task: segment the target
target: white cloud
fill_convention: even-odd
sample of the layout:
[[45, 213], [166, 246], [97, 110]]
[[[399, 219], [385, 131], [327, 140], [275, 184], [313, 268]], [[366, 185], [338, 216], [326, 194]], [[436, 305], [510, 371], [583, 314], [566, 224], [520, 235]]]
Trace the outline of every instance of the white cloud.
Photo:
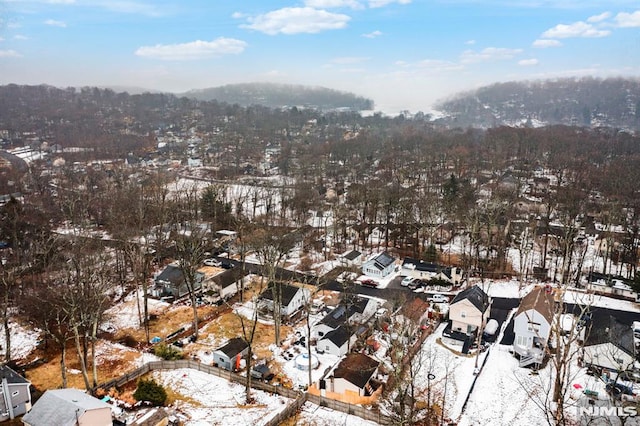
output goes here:
[[380, 31], [376, 30], [374, 32], [362, 34], [362, 37], [369, 38], [375, 38], [380, 36], [384, 34]]
[[590, 24], [580, 21], [567, 25], [565, 24], [560, 24], [546, 31], [542, 34], [542, 38], [570, 38], [574, 37], [593, 38], [604, 37], [610, 35], [612, 31], [606, 30], [600, 30]]
[[73, 0], [47, 0], [46, 3], [53, 4], [73, 4], [77, 1]]
[[493, 47], [490, 47], [478, 52], [471, 50], [464, 51], [460, 57], [460, 63], [474, 63], [498, 60], [510, 59], [519, 54], [522, 53], [522, 49], [497, 48]]
[[633, 27], [640, 27], [640, 10], [630, 13], [625, 13], [627, 12], [618, 13], [615, 18], [618, 27], [622, 27], [626, 28]]
[[17, 52], [14, 50], [0, 50], [0, 58], [13, 57], [21, 57], [21, 55]]
[[3, 42], [5, 39], [2, 37], [0, 37], [0, 42]]
[[363, 7], [359, 0], [305, 0], [304, 4], [308, 7], [319, 9], [340, 8], [362, 9]]
[[351, 18], [347, 15], [331, 13], [326, 11], [307, 7], [299, 8], [296, 7], [292, 8], [285, 8], [273, 11], [256, 17], [248, 18], [249, 23], [240, 27], [255, 30], [271, 35], [282, 34], [317, 33], [327, 30], [341, 29], [345, 27]]
[[163, 15], [156, 5], [125, 0], [101, 0], [94, 3], [95, 5], [117, 13], [137, 14], [155, 17]]
[[205, 58], [221, 56], [227, 54], [238, 54], [243, 52], [247, 45], [246, 42], [240, 40], [221, 37], [212, 41], [203, 41], [199, 40], [187, 43], [149, 46], [143, 46], [137, 49], [134, 53], [138, 56], [157, 59], [178, 61], [183, 60], [193, 60]]
[[247, 17], [247, 15], [241, 12], [235, 12], [232, 14], [232, 18], [237, 19], [242, 19], [246, 17]]
[[596, 15], [592, 16], [587, 19], [587, 22], [592, 23], [596, 23], [601, 22], [611, 17], [611, 13], [609, 12], [605, 12], [598, 15]]
[[518, 61], [518, 65], [523, 66], [533, 66], [538, 65], [539, 62], [538, 59], [533, 58], [531, 59], [526, 59]]
[[422, 69], [427, 69], [431, 71], [456, 71], [464, 69], [463, 65], [448, 61], [431, 59], [427, 59], [419, 62], [418, 67]]
[[13, 39], [18, 40], [28, 40], [29, 38], [27, 36], [19, 34], [13, 36]]
[[560, 41], [553, 39], [537, 39], [532, 43], [532, 47], [536, 48], [540, 48], [559, 47], [563, 45]]
[[365, 62], [369, 60], [371, 58], [365, 57], [338, 57], [331, 60], [331, 63], [336, 64], [353, 64]]
[[476, 40], [475, 40], [471, 39], [473, 40], [468, 40], [463, 44], [468, 45], [474, 45], [476, 44]]
[[386, 6], [390, 4], [396, 3], [401, 4], [410, 4], [412, 0], [368, 0], [368, 4], [370, 8], [378, 8]]
[[47, 19], [44, 23], [46, 25], [53, 26], [57, 27], [64, 28], [67, 26], [65, 22], [51, 19]]

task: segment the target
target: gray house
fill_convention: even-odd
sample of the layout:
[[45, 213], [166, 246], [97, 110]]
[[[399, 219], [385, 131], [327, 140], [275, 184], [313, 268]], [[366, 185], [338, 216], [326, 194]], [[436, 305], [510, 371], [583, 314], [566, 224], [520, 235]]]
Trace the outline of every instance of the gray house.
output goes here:
[[[172, 296], [177, 299], [189, 293], [189, 290], [184, 278], [183, 272], [179, 266], [175, 264], [169, 264], [154, 280], [156, 287], [156, 291], [154, 296]], [[195, 290], [199, 290], [202, 286], [202, 284], [205, 275], [201, 272], [197, 271], [196, 274]]]
[[381, 278], [386, 277], [394, 271], [395, 265], [395, 258], [385, 251], [370, 258], [363, 264], [362, 269], [363, 274], [370, 277]]
[[230, 371], [234, 371], [239, 369], [240, 362], [245, 355], [247, 354], [249, 347], [248, 343], [242, 338], [237, 337], [231, 339], [223, 346], [213, 352], [214, 362], [219, 367]]
[[23, 423], [28, 426], [49, 426], [53, 425], [60, 426], [112, 426], [113, 422], [111, 409], [110, 405], [79, 390], [75, 389], [58, 389], [46, 391], [42, 397], [36, 402], [31, 410], [22, 419]]
[[0, 376], [2, 379], [2, 387], [1, 391], [2, 395], [0, 399], [0, 422], [8, 420], [24, 414], [31, 408], [30, 382], [25, 379], [9, 367], [5, 365], [0, 367]]

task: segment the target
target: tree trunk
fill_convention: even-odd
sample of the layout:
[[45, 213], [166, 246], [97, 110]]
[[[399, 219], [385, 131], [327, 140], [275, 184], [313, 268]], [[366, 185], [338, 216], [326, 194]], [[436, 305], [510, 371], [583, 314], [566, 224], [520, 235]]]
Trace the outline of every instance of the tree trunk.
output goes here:
[[5, 358], [4, 362], [7, 363], [11, 360], [11, 336], [9, 324], [8, 305], [8, 291], [4, 297], [4, 301], [2, 309], [3, 318], [3, 322], [5, 337]]
[[85, 354], [82, 350], [82, 346], [81, 344], [79, 332], [76, 324], [73, 325], [74, 337], [75, 343], [78, 356], [80, 362], [81, 370], [86, 389], [90, 391], [91, 387], [89, 380], [86, 363]]
[[194, 340], [195, 342], [198, 338], [199, 334], [199, 324], [198, 320], [197, 303], [197, 298], [194, 290], [191, 293], [191, 301], [193, 313], [193, 332]]
[[61, 350], [60, 369], [61, 367], [62, 388], [67, 388], [67, 384], [66, 363], [66, 341], [64, 340], [63, 339], [61, 343], [60, 341]]

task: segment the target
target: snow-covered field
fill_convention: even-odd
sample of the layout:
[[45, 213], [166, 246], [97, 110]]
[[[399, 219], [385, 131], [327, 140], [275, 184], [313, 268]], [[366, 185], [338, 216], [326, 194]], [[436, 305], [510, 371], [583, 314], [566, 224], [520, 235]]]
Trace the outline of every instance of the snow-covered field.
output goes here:
[[185, 426], [238, 425], [262, 425], [286, 408], [290, 400], [283, 397], [252, 389], [252, 395], [256, 401], [251, 405], [245, 405], [245, 389], [241, 384], [233, 383], [222, 378], [192, 369], [178, 369], [153, 371], [153, 378], [164, 386], [181, 395], [184, 399], [175, 401], [173, 407], [177, 409]]
[[311, 426], [373, 426], [377, 424], [373, 422], [365, 420], [359, 417], [322, 407], [306, 402], [302, 407], [297, 419], [296, 424]]
[[[41, 338], [42, 334], [41, 330], [37, 329], [32, 329], [13, 321], [9, 321], [9, 327], [11, 338], [11, 356], [13, 360], [18, 360], [26, 358], [36, 347], [38, 342]], [[0, 353], [4, 354], [4, 346], [5, 342], [4, 335], [4, 327], [0, 327], [0, 336], [2, 336], [2, 349]]]

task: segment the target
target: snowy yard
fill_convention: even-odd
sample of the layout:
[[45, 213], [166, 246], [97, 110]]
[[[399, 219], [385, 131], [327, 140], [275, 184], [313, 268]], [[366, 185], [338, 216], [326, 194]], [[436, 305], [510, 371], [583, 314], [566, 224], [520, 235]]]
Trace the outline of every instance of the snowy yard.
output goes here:
[[210, 425], [262, 425], [281, 411], [285, 409], [290, 400], [283, 397], [252, 389], [252, 395], [257, 401], [252, 405], [245, 405], [245, 390], [243, 385], [230, 382], [222, 378], [192, 369], [178, 369], [153, 371], [153, 378], [160, 383], [182, 397], [173, 403], [173, 407], [177, 409], [185, 426]]

